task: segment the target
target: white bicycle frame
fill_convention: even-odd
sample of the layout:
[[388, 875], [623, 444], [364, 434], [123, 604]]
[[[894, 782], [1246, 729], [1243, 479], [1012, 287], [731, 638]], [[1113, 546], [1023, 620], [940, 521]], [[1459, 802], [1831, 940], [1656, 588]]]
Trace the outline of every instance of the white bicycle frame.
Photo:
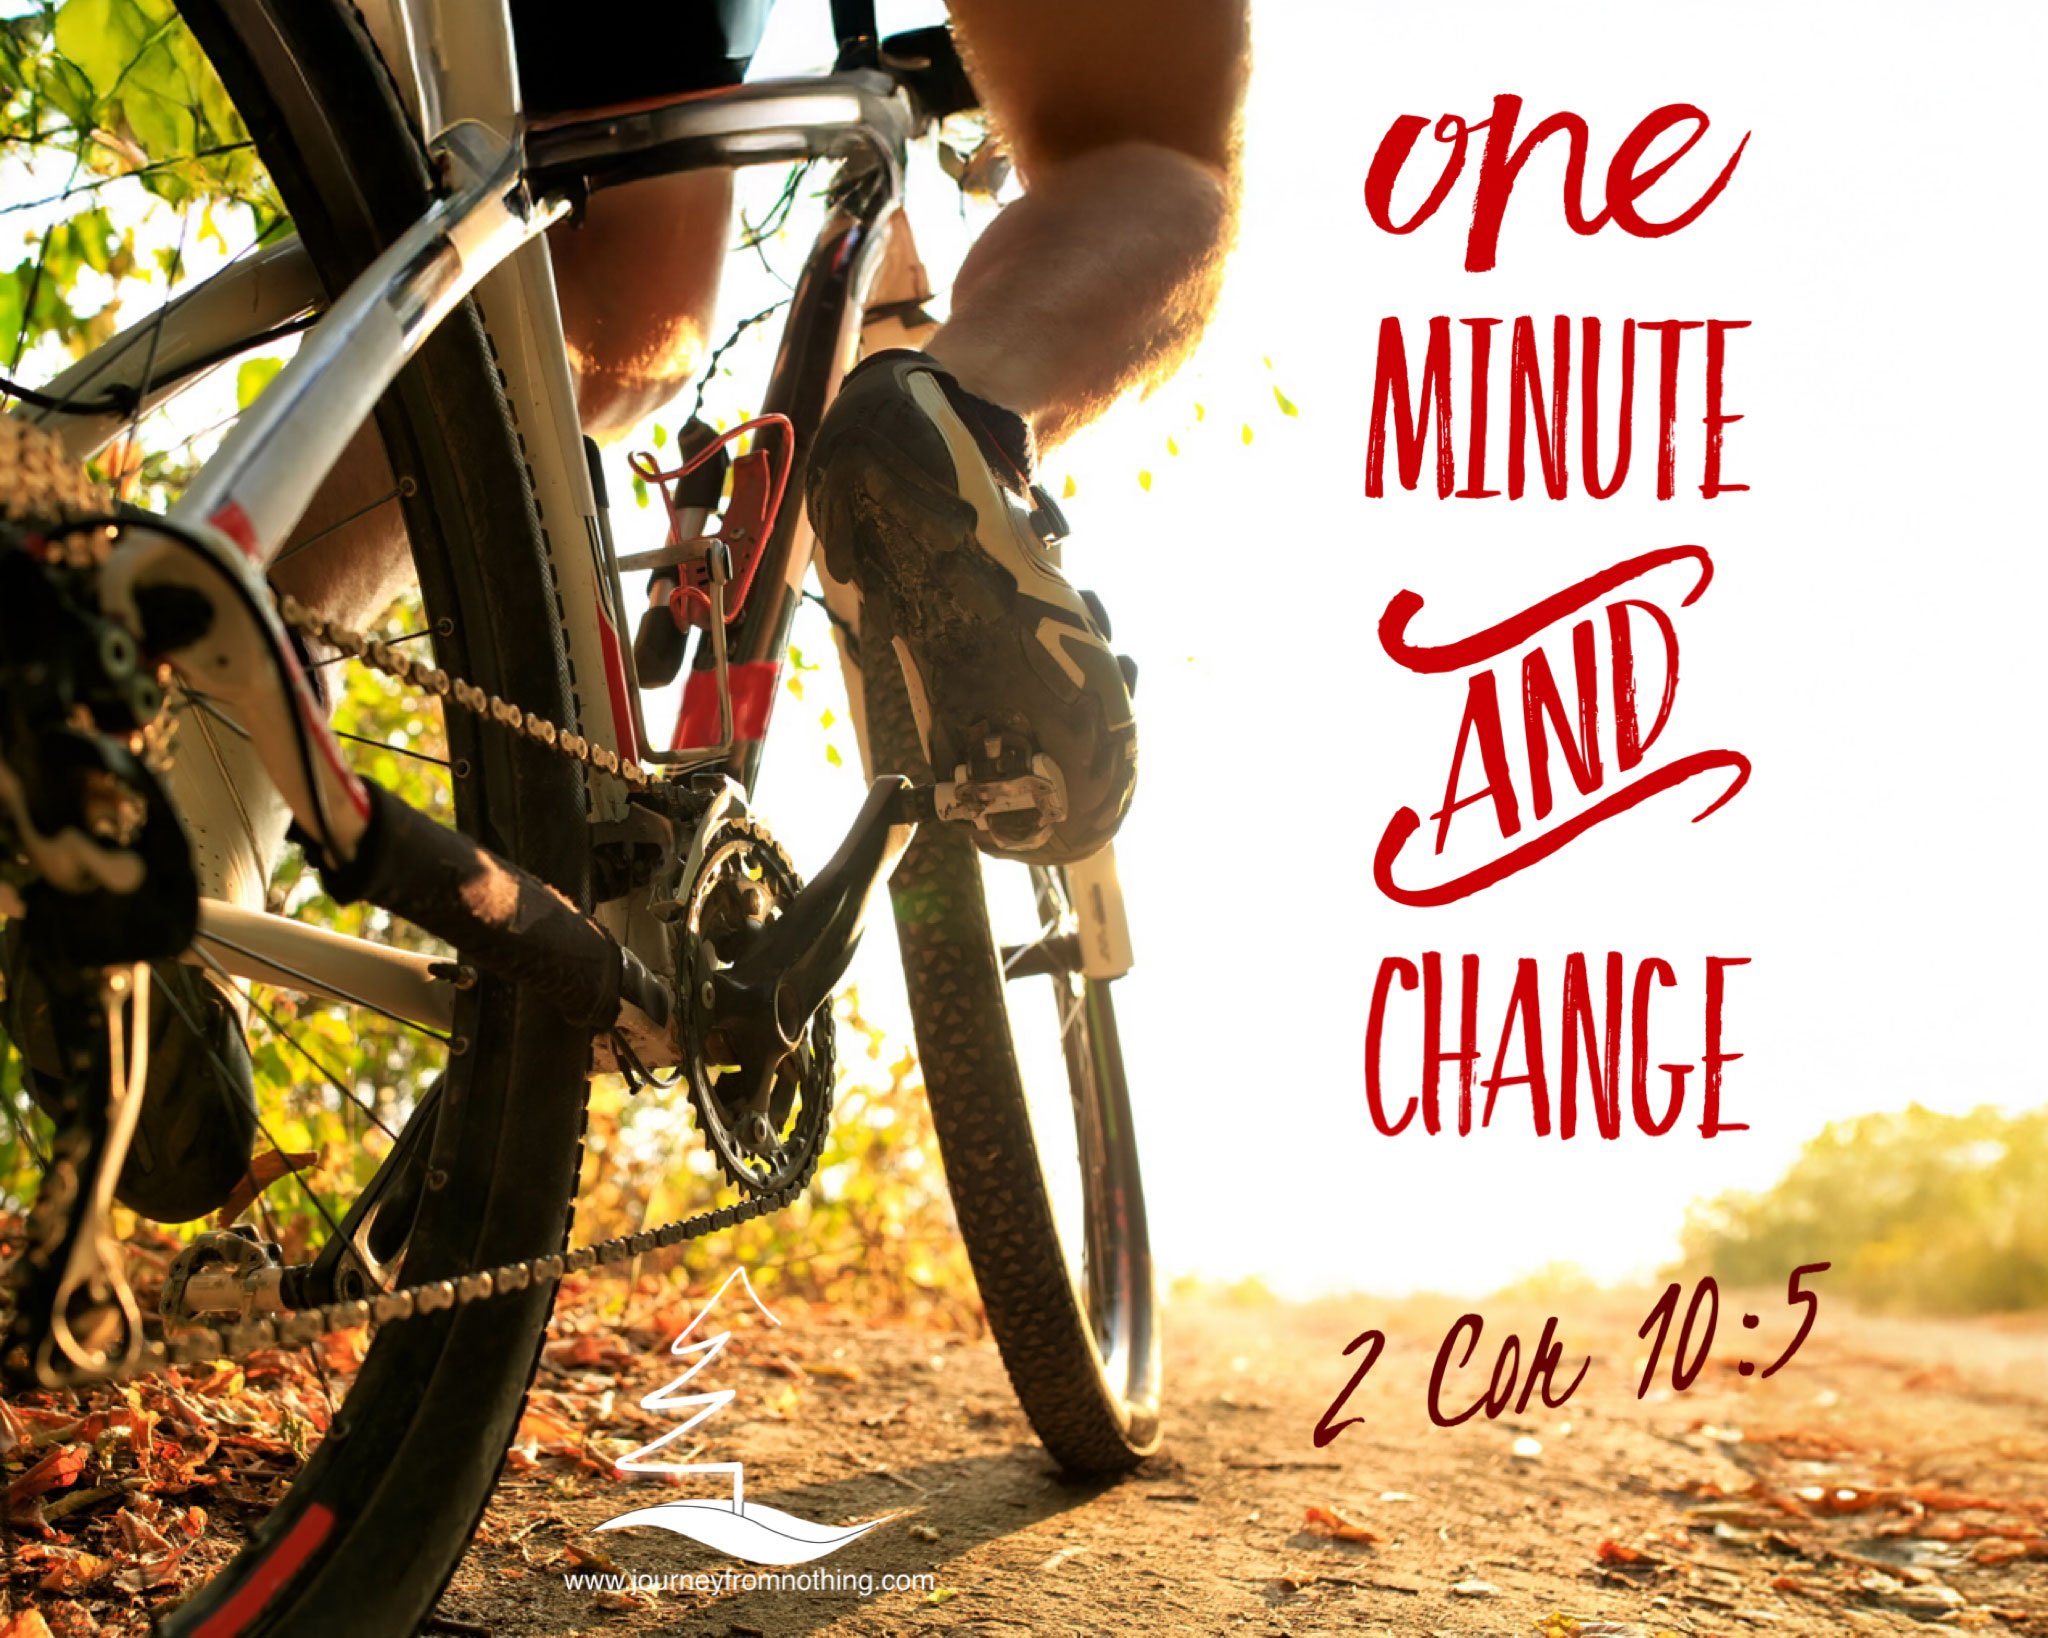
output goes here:
[[[533, 478], [533, 494], [563, 611], [563, 641], [579, 681], [571, 729], [630, 763], [648, 753], [615, 578], [587, 464], [544, 231], [570, 211], [568, 193], [534, 190], [504, 0], [360, 0], [364, 16], [451, 186], [306, 332], [297, 354], [243, 416], [167, 515], [176, 533], [126, 529], [103, 580], [110, 608], [132, 610], [135, 590], [150, 582], [190, 585], [211, 598], [218, 618], [204, 643], [173, 657], [175, 667], [241, 722], [299, 824], [339, 859], [352, 856], [368, 809], [282, 633], [264, 575], [350, 439], [426, 336], [467, 296], [477, 301], [490, 331]], [[584, 151], [696, 150], [723, 163], [767, 162], [867, 150], [884, 173], [891, 197], [862, 249], [833, 378], [851, 364], [860, 342], [860, 314], [901, 198], [903, 150], [915, 123], [907, 98], [883, 74], [856, 73], [745, 86], [733, 92], [581, 123], [559, 150], [565, 164]], [[147, 388], [146, 409], [177, 389], [155, 388], [309, 313], [320, 293], [307, 256], [290, 240], [240, 259], [148, 320], [115, 337], [47, 386], [58, 397], [113, 387]], [[201, 916], [222, 969], [446, 1029], [453, 983], [420, 957], [277, 917], [208, 901]], [[1106, 853], [1075, 873], [1088, 977], [1117, 977], [1130, 963], [1114, 866]], [[81, 457], [105, 446], [127, 422], [123, 415], [30, 411]], [[594, 771], [589, 781], [591, 823], [615, 826], [629, 817], [624, 783]], [[628, 949], [653, 945], [662, 929], [620, 902], [599, 915]], [[713, 616], [725, 744], [703, 748], [706, 761], [728, 750], [733, 730], [719, 616]], [[799, 578], [812, 558], [807, 544], [789, 558]]]

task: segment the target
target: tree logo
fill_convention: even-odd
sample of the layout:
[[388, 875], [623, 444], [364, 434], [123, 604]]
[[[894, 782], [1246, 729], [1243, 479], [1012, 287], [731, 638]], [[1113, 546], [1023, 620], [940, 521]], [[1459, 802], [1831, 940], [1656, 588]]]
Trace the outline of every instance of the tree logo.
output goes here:
[[736, 1395], [731, 1388], [696, 1393], [684, 1392], [697, 1374], [716, 1359], [731, 1339], [729, 1329], [696, 1341], [689, 1340], [736, 1280], [757, 1309], [774, 1326], [781, 1322], [760, 1302], [742, 1266], [729, 1275], [691, 1322], [673, 1341], [669, 1351], [678, 1358], [695, 1356], [683, 1374], [639, 1401], [649, 1411], [689, 1411], [686, 1421], [614, 1464], [620, 1473], [729, 1474], [731, 1496], [680, 1499], [630, 1511], [596, 1526], [601, 1530], [648, 1526], [666, 1529], [748, 1562], [773, 1566], [808, 1562], [825, 1557], [899, 1515], [894, 1513], [842, 1528], [819, 1524], [744, 1498], [744, 1465], [739, 1462], [681, 1462], [650, 1458], [721, 1411]]

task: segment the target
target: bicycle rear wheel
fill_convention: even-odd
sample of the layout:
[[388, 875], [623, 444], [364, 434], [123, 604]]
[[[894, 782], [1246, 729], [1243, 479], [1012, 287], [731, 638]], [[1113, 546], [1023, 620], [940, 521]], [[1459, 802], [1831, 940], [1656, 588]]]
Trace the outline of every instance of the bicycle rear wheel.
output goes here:
[[[1102, 1475], [1130, 1469], [1159, 1445], [1160, 1366], [1156, 1302], [1141, 1175], [1109, 985], [1081, 975], [1065, 872], [986, 858], [961, 828], [933, 823], [921, 827], [890, 883], [918, 1052], [948, 1183], [989, 1324], [1022, 1407], [1048, 1452], [1070, 1472]], [[861, 677], [873, 768], [929, 780], [901, 673], [886, 659]]]
[[[473, 1533], [519, 1416], [554, 1293], [539, 1282], [527, 1290], [390, 1326], [377, 1335], [354, 1385], [297, 1480], [232, 1563], [162, 1620], [164, 1633], [403, 1633], [424, 1621]], [[467, 307], [434, 335], [379, 408], [376, 420], [399, 493], [437, 663], [551, 721], [573, 722], [574, 702], [544, 545], [486, 334]], [[180, 0], [180, 11], [262, 158], [328, 293], [337, 292], [427, 206], [432, 183], [425, 156], [354, 9], [336, 0]], [[459, 999], [420, 1206], [405, 1250], [404, 1278], [409, 1285], [547, 1254], [563, 1248], [578, 1162], [590, 1041], [562, 1028], [545, 1003], [487, 976]], [[445, 724], [457, 824], [580, 902], [587, 902], [589, 859], [581, 772], [538, 747], [450, 712]]]

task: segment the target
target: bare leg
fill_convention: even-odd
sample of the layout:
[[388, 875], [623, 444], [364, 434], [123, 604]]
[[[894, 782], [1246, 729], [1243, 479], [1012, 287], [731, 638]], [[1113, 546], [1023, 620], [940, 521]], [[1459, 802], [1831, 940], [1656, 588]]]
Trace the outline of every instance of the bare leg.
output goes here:
[[[556, 227], [549, 236], [569, 353], [576, 374], [579, 408], [586, 431], [602, 440], [621, 436], [674, 396], [702, 367], [726, 249], [732, 185], [729, 172], [707, 172], [653, 179], [593, 198], [581, 223]], [[273, 584], [343, 624], [359, 629], [375, 621], [410, 582], [411, 566], [394, 480], [375, 428], [366, 425], [337, 465], [272, 570]]]
[[571, 364], [576, 372], [579, 409], [586, 432], [604, 442], [622, 436], [673, 398], [700, 371], [708, 352], [708, 335], [728, 247], [732, 184], [729, 171], [706, 171], [650, 179], [592, 198], [582, 223], [554, 228], [550, 239]]
[[1164, 380], [1191, 349], [1212, 309], [1235, 219], [1238, 117], [1248, 64], [1243, 0], [1033, 0], [952, 0], [951, 9], [976, 84], [1015, 157], [1027, 191], [982, 234], [955, 280], [951, 318], [928, 349], [968, 390], [1025, 416], [1041, 446], [1049, 446], [1098, 415], [1127, 389]]

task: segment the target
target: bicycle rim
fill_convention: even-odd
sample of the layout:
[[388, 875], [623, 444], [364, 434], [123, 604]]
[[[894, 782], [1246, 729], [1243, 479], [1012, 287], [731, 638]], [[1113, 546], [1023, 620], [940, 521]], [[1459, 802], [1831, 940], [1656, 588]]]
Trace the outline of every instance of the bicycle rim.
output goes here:
[[[950, 1190], [986, 1313], [1020, 1403], [1050, 1455], [1071, 1472], [1108, 1473], [1130, 1468], [1158, 1445], [1160, 1373], [1156, 1303], [1141, 1176], [1109, 984], [1086, 980], [1065, 952], [1074, 924], [1062, 873], [986, 859], [959, 828], [922, 827], [892, 880], [891, 891], [918, 1049]], [[865, 679], [868, 731], [876, 767], [925, 775], [901, 677], [891, 668]]]

